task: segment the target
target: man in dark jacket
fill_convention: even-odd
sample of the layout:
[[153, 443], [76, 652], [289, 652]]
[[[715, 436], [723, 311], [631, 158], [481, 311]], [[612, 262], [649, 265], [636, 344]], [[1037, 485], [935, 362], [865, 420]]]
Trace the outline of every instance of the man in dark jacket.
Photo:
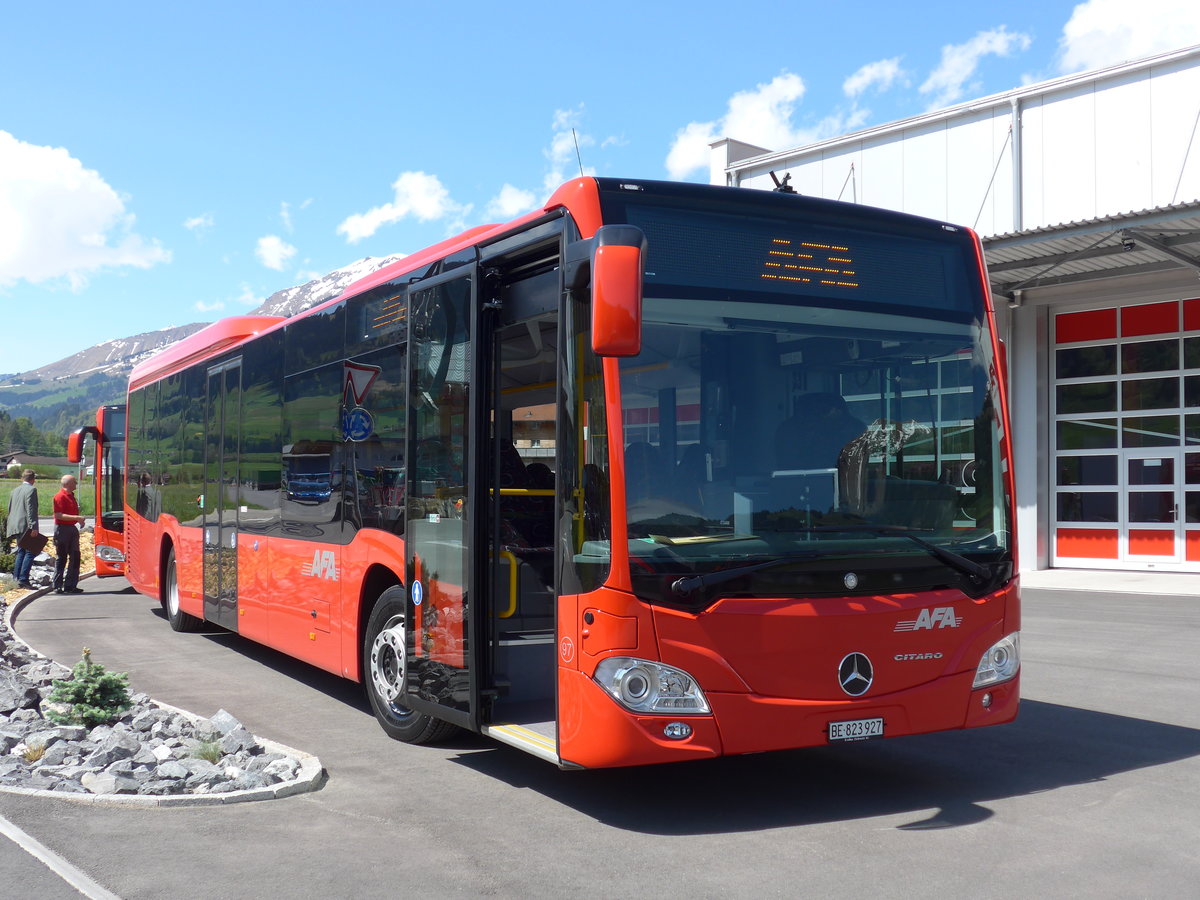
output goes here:
[[[37, 476], [31, 469], [25, 469], [22, 474], [22, 481], [10, 495], [6, 522], [5, 533], [18, 541], [28, 532], [38, 533], [38, 502], [37, 491], [34, 485]], [[22, 548], [18, 544], [13, 573], [19, 587], [30, 589], [30, 573], [35, 554]]]

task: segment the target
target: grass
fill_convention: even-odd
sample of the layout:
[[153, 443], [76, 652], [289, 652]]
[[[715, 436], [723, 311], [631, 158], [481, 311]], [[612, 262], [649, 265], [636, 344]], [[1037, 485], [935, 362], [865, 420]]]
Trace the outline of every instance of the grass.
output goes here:
[[[39, 476], [35, 484], [38, 491], [39, 517], [50, 518], [53, 514], [53, 497], [61, 487], [57, 481], [48, 477]], [[94, 515], [95, 504], [93, 485], [88, 482], [80, 484], [76, 491], [76, 498], [79, 503], [82, 515], [90, 517]], [[21, 483], [18, 479], [0, 478], [0, 515], [7, 516], [9, 498], [13, 490]]]
[[192, 754], [193, 758], [201, 759], [209, 762], [215, 764], [219, 762], [223, 755], [218, 742], [214, 741], [201, 742], [193, 751]]

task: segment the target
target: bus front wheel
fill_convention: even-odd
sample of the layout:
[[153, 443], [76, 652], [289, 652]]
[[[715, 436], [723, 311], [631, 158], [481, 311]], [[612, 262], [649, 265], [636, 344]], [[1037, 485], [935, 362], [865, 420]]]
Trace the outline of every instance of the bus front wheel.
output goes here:
[[391, 737], [404, 742], [418, 744], [442, 740], [457, 731], [456, 726], [409, 709], [403, 702], [407, 664], [407, 626], [406, 593], [404, 587], [394, 586], [383, 592], [371, 613], [365, 633], [362, 650], [362, 665], [364, 685], [373, 710], [384, 731]]

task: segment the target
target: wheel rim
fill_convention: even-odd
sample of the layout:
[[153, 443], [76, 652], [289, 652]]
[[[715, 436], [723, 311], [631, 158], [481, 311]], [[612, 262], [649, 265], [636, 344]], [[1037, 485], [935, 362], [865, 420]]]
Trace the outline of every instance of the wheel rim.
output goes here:
[[406, 669], [406, 623], [403, 615], [396, 615], [389, 619], [372, 643], [370, 654], [370, 676], [377, 695], [389, 705], [396, 716], [407, 715], [409, 711], [398, 699], [403, 694]]
[[172, 561], [167, 570], [166, 575], [166, 596], [168, 613], [172, 617], [178, 616], [179, 612], [179, 593], [174, 562]]

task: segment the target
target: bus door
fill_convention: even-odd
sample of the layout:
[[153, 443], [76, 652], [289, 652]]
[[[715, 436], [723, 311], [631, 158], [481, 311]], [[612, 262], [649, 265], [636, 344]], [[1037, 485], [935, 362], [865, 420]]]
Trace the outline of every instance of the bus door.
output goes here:
[[557, 763], [555, 601], [556, 386], [558, 333], [557, 310], [524, 309], [510, 295], [500, 313], [494, 335], [491, 371], [488, 471], [490, 485], [488, 515], [488, 661], [491, 704], [486, 716], [489, 735]]
[[474, 267], [470, 265], [411, 286], [409, 297], [409, 440], [407, 478], [406, 567], [408, 589], [407, 608], [408, 620], [405, 701], [410, 708], [471, 729], [478, 728], [479, 672], [477, 662], [482, 656], [477, 640], [483, 605], [477, 602], [480, 542], [476, 540], [481, 495], [486, 497], [485, 479], [469, 477], [482, 470], [478, 460], [480, 404], [484, 392], [478, 390]]
[[207, 386], [207, 417], [204, 478], [203, 579], [205, 619], [237, 632], [238, 579], [237, 556], [240, 435], [241, 429], [241, 358], [209, 368]]

